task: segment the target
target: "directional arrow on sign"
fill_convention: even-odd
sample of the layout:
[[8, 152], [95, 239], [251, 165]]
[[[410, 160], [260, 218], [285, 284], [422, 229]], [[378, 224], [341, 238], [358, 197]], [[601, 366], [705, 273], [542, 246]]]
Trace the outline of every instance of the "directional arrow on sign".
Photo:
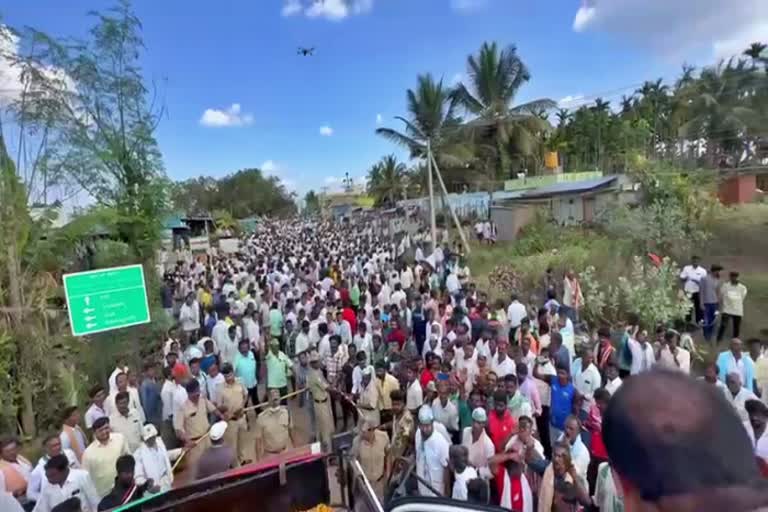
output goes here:
[[94, 320], [98, 317], [94, 316], [86, 316], [85, 319], [86, 322], [89, 322]]
[[89, 306], [90, 304], [90, 297], [88, 296], [87, 295], [84, 299], [86, 306]]
[[95, 327], [98, 325], [94, 323], [87, 323], [86, 326], [86, 328], [90, 329]]
[[83, 308], [83, 313], [87, 314], [95, 312], [95, 308], [85, 308], [84, 310]]

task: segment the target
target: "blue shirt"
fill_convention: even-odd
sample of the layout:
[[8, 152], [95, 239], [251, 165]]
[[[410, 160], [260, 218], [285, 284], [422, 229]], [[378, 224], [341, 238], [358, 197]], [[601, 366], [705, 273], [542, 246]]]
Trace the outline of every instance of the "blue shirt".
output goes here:
[[204, 327], [205, 329], [205, 335], [210, 337], [212, 333], [213, 328], [217, 322], [217, 320], [215, 316], [211, 315], [206, 322]]
[[561, 366], [567, 369], [570, 375], [571, 373], [571, 364], [570, 353], [567, 348], [562, 344], [558, 351], [553, 353], [553, 360], [556, 368]]
[[256, 365], [256, 361], [252, 351], [248, 351], [245, 356], [239, 351], [235, 357], [233, 367], [235, 375], [247, 389], [251, 389], [257, 386]]
[[564, 423], [568, 416], [572, 414], [573, 410], [573, 401], [575, 390], [574, 386], [569, 382], [563, 387], [557, 378], [553, 376], [551, 386], [551, 417], [550, 422], [552, 426], [560, 430], [564, 430]]
[[140, 400], [145, 413], [147, 422], [160, 423], [162, 419], [162, 410], [161, 389], [160, 384], [152, 380], [144, 379], [141, 384], [139, 390]]

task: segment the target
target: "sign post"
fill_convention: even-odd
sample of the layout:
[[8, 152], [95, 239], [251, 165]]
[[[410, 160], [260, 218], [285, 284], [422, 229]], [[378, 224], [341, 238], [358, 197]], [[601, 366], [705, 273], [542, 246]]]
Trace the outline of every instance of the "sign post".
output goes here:
[[130, 265], [63, 275], [63, 282], [71, 327], [73, 336], [82, 336], [150, 322], [148, 298], [142, 265]]

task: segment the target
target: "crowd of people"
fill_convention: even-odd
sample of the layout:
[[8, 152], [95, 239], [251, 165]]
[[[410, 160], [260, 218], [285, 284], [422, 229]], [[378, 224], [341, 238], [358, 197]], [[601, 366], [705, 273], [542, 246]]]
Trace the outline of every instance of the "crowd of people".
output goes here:
[[[695, 262], [680, 274], [684, 289], [692, 298], [692, 318], [705, 325], [717, 314], [735, 330], [729, 349], [719, 354], [698, 380], [689, 377], [696, 352], [693, 320], [681, 327], [642, 325], [630, 314], [620, 335], [605, 326], [584, 334], [578, 316], [584, 300], [576, 272], [543, 275], [540, 305], [512, 293], [506, 301], [493, 301], [474, 284], [460, 247], [441, 243], [432, 251], [408, 236], [383, 237], [369, 226], [298, 220], [264, 222], [242, 241], [238, 253], [180, 260], [163, 272], [162, 305], [176, 324], [139, 371], [119, 361], [105, 385], [93, 387], [84, 417], [76, 406], [65, 409], [55, 433], [43, 439], [44, 454], [34, 466], [20, 455], [18, 439], [5, 438], [0, 447], [0, 497], [16, 507], [34, 511], [105, 510], [174, 486], [174, 462], [181, 458], [192, 479], [205, 478], [296, 446], [294, 412], [305, 410], [311, 435], [330, 453], [334, 434], [354, 430], [352, 450], [381, 501], [402, 492], [496, 505], [515, 512], [544, 511], [704, 510], [697, 500], [679, 501], [702, 480], [733, 487], [726, 503], [761, 503], [764, 495], [755, 479], [768, 460], [768, 409], [760, 397], [768, 397], [768, 363], [763, 342], [749, 339], [744, 351], [733, 301], [747, 295], [736, 274], [721, 284], [717, 265], [708, 274]], [[713, 461], [707, 434], [730, 442], [729, 462]], [[660, 461], [682, 461], [686, 455], [711, 470], [701, 475], [685, 466], [659, 467]], [[656, 417], [676, 404], [679, 411], [701, 406], [676, 424]], [[708, 302], [712, 285], [719, 304], [713, 311]], [[635, 503], [657, 503], [657, 508], [639, 508]], [[681, 431], [690, 454], [679, 448]], [[637, 449], [641, 439], [652, 447]]]

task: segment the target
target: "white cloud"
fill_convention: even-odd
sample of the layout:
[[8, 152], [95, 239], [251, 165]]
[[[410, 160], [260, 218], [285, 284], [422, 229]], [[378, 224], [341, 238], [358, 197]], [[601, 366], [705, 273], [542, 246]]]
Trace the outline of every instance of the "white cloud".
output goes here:
[[380, 113], [376, 115], [376, 124], [378, 125], [382, 125], [383, 123], [383, 117]]
[[459, 72], [459, 73], [454, 74], [451, 79], [451, 85], [454, 86], [458, 85], [460, 83], [466, 82], [466, 77], [464, 73]]
[[290, 191], [295, 191], [296, 189], [297, 184], [295, 180], [289, 179], [281, 179], [280, 182], [284, 187]]
[[558, 101], [558, 108], [571, 109], [580, 106], [585, 103], [584, 95], [580, 94], [575, 95], [569, 95], [563, 98]]
[[261, 171], [267, 174], [272, 174], [276, 173], [279, 169], [278, 165], [272, 160], [268, 160], [264, 162], [263, 162], [260, 167]]
[[573, 28], [576, 32], [598, 31], [628, 38], [636, 44], [650, 48], [658, 53], [675, 58], [680, 58], [698, 50], [706, 49], [716, 58], [726, 57], [740, 53], [752, 42], [763, 40], [768, 32], [768, 2], [764, 0], [739, 0], [725, 3], [721, 0], [584, 0], [574, 17]]
[[341, 179], [334, 176], [329, 176], [324, 179], [324, 183], [327, 185], [331, 185], [342, 182], [341, 181]]
[[322, 18], [334, 21], [340, 21], [352, 15], [357, 15], [369, 12], [373, 7], [373, 0], [283, 0], [282, 16], [294, 16], [302, 13], [306, 16], [312, 18]]
[[319, 131], [320, 135], [328, 137], [332, 136], [334, 134], [334, 130], [329, 126], [325, 125], [320, 127]]
[[[15, 60], [19, 57], [19, 38], [0, 23], [0, 106], [4, 106], [20, 99], [25, 87], [22, 81], [22, 69]], [[43, 67], [40, 71], [42, 76], [54, 87], [64, 91], [73, 91], [75, 87], [74, 81], [60, 69], [52, 67]]]
[[450, 4], [452, 9], [457, 11], [464, 12], [469, 12], [478, 10], [488, 5], [488, 0], [451, 0]]
[[282, 8], [281, 12], [282, 16], [286, 17], [295, 15], [301, 13], [303, 9], [303, 7], [300, 0], [286, 0]]
[[252, 124], [254, 120], [253, 115], [248, 113], [243, 113], [240, 104], [235, 103], [225, 110], [213, 109], [206, 109], [200, 120], [200, 125], [211, 127], [233, 127], [246, 126]]

